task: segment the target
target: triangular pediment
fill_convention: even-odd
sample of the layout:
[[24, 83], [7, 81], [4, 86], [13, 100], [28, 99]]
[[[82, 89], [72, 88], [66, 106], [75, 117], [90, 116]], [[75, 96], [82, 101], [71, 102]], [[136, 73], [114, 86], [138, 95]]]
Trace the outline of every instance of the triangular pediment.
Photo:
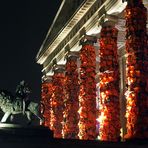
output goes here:
[[39, 53], [38, 51], [37, 59], [41, 56], [48, 47], [56, 37], [62, 30], [69, 21], [70, 19], [75, 13], [79, 8], [86, 0], [64, 0], [61, 2], [61, 6], [60, 6], [56, 16], [55, 17], [51, 26], [50, 27], [46, 37], [41, 47]]

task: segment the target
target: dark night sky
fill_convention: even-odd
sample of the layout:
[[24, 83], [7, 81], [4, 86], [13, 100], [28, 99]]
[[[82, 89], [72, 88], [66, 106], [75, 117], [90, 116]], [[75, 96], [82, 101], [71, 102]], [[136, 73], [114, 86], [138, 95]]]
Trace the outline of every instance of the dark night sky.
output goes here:
[[37, 99], [38, 101], [40, 97], [41, 79], [41, 66], [36, 63], [35, 58], [38, 51], [44, 39], [49, 28], [59, 7], [61, 0], [4, 0], [0, 2], [0, 49], [1, 53], [0, 60], [0, 89], [7, 89], [13, 93], [14, 93], [16, 85], [23, 79], [27, 82], [32, 90], [32, 97]]

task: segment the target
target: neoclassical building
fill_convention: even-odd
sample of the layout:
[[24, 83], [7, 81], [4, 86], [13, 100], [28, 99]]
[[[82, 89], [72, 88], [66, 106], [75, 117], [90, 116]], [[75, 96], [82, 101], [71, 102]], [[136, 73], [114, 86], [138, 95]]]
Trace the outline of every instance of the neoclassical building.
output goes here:
[[42, 101], [45, 105], [45, 111], [44, 115], [45, 119], [45, 126], [49, 126], [52, 131], [53, 129], [55, 138], [88, 139], [98, 139], [106, 141], [116, 141], [132, 138], [148, 138], [148, 78], [147, 74], [148, 70], [148, 59], [146, 25], [148, 2], [147, 0], [63, 0], [56, 15], [42, 44], [36, 57], [37, 63], [43, 65], [42, 74], [43, 72], [42, 81]]

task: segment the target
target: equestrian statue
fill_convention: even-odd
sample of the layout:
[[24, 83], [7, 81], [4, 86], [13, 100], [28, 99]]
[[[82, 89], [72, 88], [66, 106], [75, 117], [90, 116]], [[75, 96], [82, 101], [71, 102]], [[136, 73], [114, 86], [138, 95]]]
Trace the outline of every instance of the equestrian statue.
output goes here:
[[41, 124], [43, 121], [43, 117], [42, 119], [40, 111], [40, 107], [39, 103], [36, 103], [29, 100], [30, 89], [29, 88], [26, 82], [24, 80], [19, 83], [19, 84], [16, 88], [15, 94], [14, 96], [9, 92], [5, 90], [1, 90], [0, 93], [0, 107], [1, 109], [4, 113], [4, 115], [1, 120], [2, 123], [6, 123], [8, 118], [12, 119], [13, 117], [13, 115], [19, 114], [26, 115], [29, 122], [28, 122], [30, 125], [31, 121], [31, 114], [33, 114], [37, 117], [39, 118]]

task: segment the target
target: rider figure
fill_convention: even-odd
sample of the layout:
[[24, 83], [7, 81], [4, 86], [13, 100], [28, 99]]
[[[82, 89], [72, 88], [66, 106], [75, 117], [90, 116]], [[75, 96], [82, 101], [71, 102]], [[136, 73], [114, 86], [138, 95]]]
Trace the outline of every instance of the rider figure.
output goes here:
[[22, 100], [23, 108], [23, 115], [25, 112], [26, 102], [27, 102], [29, 98], [28, 99], [30, 92], [29, 88], [27, 84], [23, 79], [19, 84], [18, 86], [17, 84], [16, 91], [16, 98], [21, 99]]

